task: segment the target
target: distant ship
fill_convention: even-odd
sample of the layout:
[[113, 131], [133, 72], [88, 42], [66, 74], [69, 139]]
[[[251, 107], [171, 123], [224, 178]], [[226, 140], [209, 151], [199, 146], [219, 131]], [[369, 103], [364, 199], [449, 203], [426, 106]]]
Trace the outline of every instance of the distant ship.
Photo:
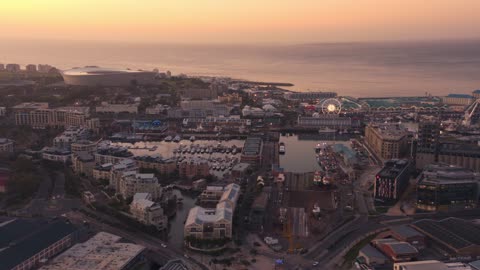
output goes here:
[[286, 150], [285, 145], [282, 141], [279, 145], [279, 153], [281, 154], [285, 154]]

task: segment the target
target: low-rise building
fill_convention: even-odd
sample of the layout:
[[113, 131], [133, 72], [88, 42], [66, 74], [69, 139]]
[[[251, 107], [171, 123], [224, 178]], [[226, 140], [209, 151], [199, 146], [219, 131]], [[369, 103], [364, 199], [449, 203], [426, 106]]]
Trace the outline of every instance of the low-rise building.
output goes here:
[[446, 251], [458, 256], [471, 256], [473, 257], [480, 256], [480, 226], [475, 224], [470, 221], [452, 217], [441, 220], [433, 220], [425, 219], [414, 222], [411, 226], [432, 240]]
[[427, 246], [426, 245], [425, 235], [424, 235], [418, 231], [407, 225], [397, 225], [399, 226], [394, 226], [390, 227], [390, 231], [391, 231], [393, 237], [399, 241], [406, 242], [410, 244], [419, 250], [423, 249]]
[[108, 163], [107, 169], [109, 166], [110, 170], [110, 174], [108, 178], [109, 180], [109, 186], [117, 191], [120, 189], [120, 182], [122, 177], [127, 174], [133, 174], [137, 172], [138, 168], [135, 161], [131, 159], [125, 159], [116, 164]]
[[449, 105], [460, 105], [467, 106], [471, 104], [474, 100], [474, 97], [470, 95], [466, 94], [449, 94], [449, 95], [442, 97], [442, 102]]
[[368, 244], [362, 248], [359, 252], [358, 256], [357, 257], [357, 261], [358, 261], [369, 266], [385, 265], [388, 261], [388, 258], [382, 253], [370, 244]]
[[458, 262], [452, 262], [448, 263], [442, 262], [435, 260], [426, 260], [424, 261], [404, 262], [400, 262], [394, 263], [393, 270], [474, 270], [470, 266], [464, 263]]
[[14, 141], [6, 138], [0, 138], [0, 152], [11, 153], [15, 152], [14, 151]]
[[102, 102], [101, 105], [96, 107], [96, 112], [99, 113], [111, 113], [115, 114], [124, 113], [128, 113], [137, 114], [138, 112], [138, 108], [139, 104], [135, 103], [136, 104], [111, 104], [107, 102]]
[[154, 226], [159, 230], [164, 230], [168, 228], [168, 217], [164, 213], [163, 208], [159, 204], [152, 201], [152, 196], [148, 193], [138, 193], [134, 195], [132, 203], [130, 205], [130, 212], [135, 218], [137, 220], [145, 225]]
[[433, 164], [427, 165], [419, 176], [417, 182], [417, 194], [416, 207], [421, 210], [428, 211], [445, 211], [449, 210], [475, 208], [478, 203], [478, 199], [480, 175], [467, 169], [442, 163]]
[[138, 263], [142, 261], [142, 257], [145, 247], [131, 243], [121, 242], [121, 237], [105, 232], [100, 232], [85, 242], [75, 245], [46, 264], [39, 270], [86, 270], [84, 269], [97, 270], [105, 269], [114, 270], [124, 270], [131, 269]]
[[133, 153], [131, 153], [128, 149], [121, 147], [100, 147], [97, 149], [97, 153], [94, 154], [96, 163], [101, 164], [109, 163], [116, 164], [126, 159], [130, 159], [133, 157]]
[[232, 239], [232, 234], [233, 216], [237, 201], [240, 194], [240, 186], [234, 184], [230, 184], [225, 187], [224, 192], [215, 208], [205, 208], [197, 206], [191, 209], [185, 223], [184, 234], [185, 237], [194, 237], [200, 239]]
[[145, 155], [147, 156], [138, 156], [134, 157], [134, 159], [138, 167], [142, 169], [152, 169], [157, 171], [158, 173], [166, 175], [173, 173], [177, 168], [176, 163], [176, 161], [172, 159], [166, 159], [162, 157], [156, 157]]
[[150, 193], [153, 200], [157, 200], [161, 197], [162, 193], [162, 188], [154, 174], [145, 174], [133, 172], [131, 173], [127, 173], [122, 175], [120, 179], [120, 183], [119, 188], [117, 191], [125, 199], [132, 197], [137, 193]]
[[84, 140], [90, 136], [90, 132], [88, 129], [80, 127], [71, 126], [66, 129], [59, 135], [54, 138], [53, 141], [53, 147], [69, 150], [71, 149], [71, 144], [80, 140]]
[[375, 200], [385, 203], [389, 204], [397, 201], [401, 196], [407, 187], [409, 183], [410, 177], [410, 162], [407, 160], [398, 160], [394, 159], [385, 162], [384, 166], [376, 176], [374, 183], [374, 194]]
[[377, 248], [385, 255], [390, 258], [393, 262], [400, 262], [416, 260], [419, 253], [417, 249], [413, 246], [406, 242], [401, 242], [394, 239], [376, 239], [371, 242]]
[[97, 142], [91, 142], [93, 141], [79, 139], [74, 142], [72, 142], [70, 146], [72, 153], [81, 152], [86, 152], [92, 154], [96, 153], [97, 149]]
[[240, 161], [243, 163], [247, 163], [253, 166], [261, 166], [262, 160], [263, 146], [263, 142], [262, 138], [258, 137], [248, 137], [245, 141]]
[[319, 129], [323, 128], [336, 129], [344, 129], [351, 128], [353, 124], [352, 118], [340, 116], [335, 114], [320, 114], [316, 116], [299, 116], [297, 120], [297, 126], [307, 129]]

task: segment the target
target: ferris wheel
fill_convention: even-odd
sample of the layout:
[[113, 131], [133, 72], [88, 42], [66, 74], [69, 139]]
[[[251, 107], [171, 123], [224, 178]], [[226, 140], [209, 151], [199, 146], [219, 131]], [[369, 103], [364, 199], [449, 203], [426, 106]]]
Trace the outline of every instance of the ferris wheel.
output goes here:
[[341, 112], [342, 106], [341, 102], [337, 99], [333, 98], [329, 98], [329, 99], [324, 100], [321, 107], [324, 114], [338, 114]]

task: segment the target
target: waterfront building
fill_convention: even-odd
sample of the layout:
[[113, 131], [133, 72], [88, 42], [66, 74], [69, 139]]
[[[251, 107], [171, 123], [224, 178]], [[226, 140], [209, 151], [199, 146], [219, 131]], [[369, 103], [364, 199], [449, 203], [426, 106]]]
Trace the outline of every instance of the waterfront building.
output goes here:
[[138, 263], [143, 261], [142, 253], [146, 250], [143, 246], [126, 242], [122, 242], [119, 236], [104, 232], [100, 232], [85, 242], [77, 244], [72, 247], [44, 265], [40, 270], [83, 270], [87, 269], [94, 270], [106, 269], [113, 270], [122, 270], [131, 269]]
[[299, 116], [297, 120], [297, 125], [302, 128], [313, 129], [327, 128], [338, 129], [344, 129], [352, 127], [352, 119], [349, 117], [344, 117], [334, 114], [321, 114], [314, 116]]
[[225, 190], [225, 187], [221, 186], [207, 186], [198, 197], [198, 201], [203, 204], [215, 203], [219, 201], [221, 197]]
[[106, 147], [100, 147], [97, 149], [97, 153], [94, 154], [96, 163], [101, 164], [109, 163], [116, 164], [126, 159], [130, 159], [133, 157], [133, 153], [132, 153], [127, 149], [122, 147], [108, 146]]
[[64, 80], [65, 84], [69, 85], [86, 86], [123, 86], [138, 85], [153, 84], [155, 80], [156, 72], [139, 70], [121, 69], [102, 68], [94, 66], [89, 66], [82, 68], [76, 68], [60, 72]]
[[247, 163], [253, 166], [261, 166], [262, 160], [263, 146], [263, 142], [262, 138], [250, 136], [245, 140], [240, 161], [243, 163]]
[[337, 93], [333, 92], [328, 92], [316, 91], [314, 92], [288, 92], [284, 94], [284, 98], [288, 100], [307, 101], [314, 101], [337, 97]]
[[96, 165], [93, 169], [92, 173], [92, 177], [96, 180], [109, 180], [110, 178], [111, 172], [110, 174], [111, 169], [113, 166], [114, 165], [110, 163], [106, 163], [104, 164], [96, 164]]
[[203, 177], [208, 176], [210, 173], [209, 169], [209, 165], [207, 161], [203, 159], [195, 158], [190, 158], [183, 161], [178, 164], [179, 173], [180, 177], [184, 178]]
[[412, 225], [412, 227], [424, 234], [436, 244], [444, 250], [450, 253], [450, 255], [463, 256], [471, 256], [473, 257], [480, 256], [480, 226], [475, 224], [470, 221], [452, 217], [441, 220], [432, 220], [426, 219], [415, 221]]
[[135, 174], [138, 169], [134, 160], [130, 159], [125, 159], [120, 161], [120, 162], [116, 164], [108, 163], [101, 166], [97, 166], [96, 170], [98, 170], [100, 175], [102, 176], [106, 175], [102, 171], [109, 170], [108, 178], [102, 178], [109, 180], [109, 186], [117, 191], [120, 189], [120, 181], [123, 176], [127, 174]]
[[14, 141], [6, 138], [0, 138], [0, 152], [9, 153], [13, 153], [14, 151]]
[[94, 157], [91, 153], [85, 152], [76, 152], [72, 154], [72, 168], [75, 173], [80, 175], [84, 175], [90, 177], [93, 175], [93, 169], [95, 165]]
[[25, 270], [36, 269], [43, 263], [47, 261], [74, 244], [77, 239], [77, 230], [70, 222], [60, 219], [49, 222], [37, 219], [8, 219], [0, 223], [0, 252], [0, 269], [19, 270]]
[[428, 211], [439, 211], [455, 209], [475, 208], [478, 203], [478, 190], [480, 178], [479, 174], [474, 173], [470, 170], [463, 168], [446, 164], [431, 164], [426, 166], [418, 178], [417, 185], [417, 192], [416, 207], [421, 210]]
[[376, 239], [372, 241], [373, 246], [377, 248], [393, 262], [402, 262], [416, 260], [419, 254], [418, 250], [413, 246], [406, 242], [402, 242], [395, 239], [388, 238], [386, 239]]
[[37, 72], [37, 66], [33, 64], [29, 64], [27, 65], [26, 66], [26, 71], [29, 72]]
[[111, 104], [107, 102], [102, 102], [101, 105], [96, 107], [96, 112], [99, 113], [113, 113], [111, 114], [128, 113], [137, 114], [138, 112], [138, 108], [139, 104], [138, 103], [128, 104]]
[[184, 236], [187, 237], [191, 236], [200, 239], [232, 239], [232, 234], [233, 216], [237, 201], [240, 194], [240, 187], [236, 184], [228, 184], [225, 188], [221, 197], [215, 208], [205, 208], [197, 206], [191, 209], [186, 220], [184, 230]]
[[154, 157], [146, 155], [147, 156], [138, 156], [134, 157], [137, 167], [141, 168], [142, 169], [151, 169], [155, 170], [159, 173], [165, 175], [173, 173], [177, 168], [176, 163], [174, 159], [165, 159], [162, 157]]
[[6, 71], [9, 72], [19, 72], [21, 69], [19, 64], [7, 64], [6, 67]]
[[387, 204], [396, 202], [401, 196], [407, 187], [409, 183], [410, 177], [410, 162], [407, 160], [399, 160], [395, 159], [386, 161], [383, 168], [376, 175], [374, 183], [374, 196], [375, 200]]
[[376, 124], [370, 123], [365, 129], [365, 141], [370, 148], [374, 151], [377, 156], [383, 159], [392, 159], [401, 158], [405, 156], [408, 151], [408, 132], [402, 125], [396, 124]]
[[150, 193], [152, 200], [157, 200], [161, 197], [162, 193], [162, 188], [154, 174], [146, 174], [134, 172], [127, 172], [122, 175], [119, 182], [119, 189], [116, 191], [125, 199], [132, 197], [137, 193]]
[[164, 230], [168, 228], [168, 217], [164, 213], [163, 209], [159, 204], [152, 201], [152, 197], [150, 193], [136, 193], [130, 206], [130, 212], [135, 218], [135, 219], [144, 224], [150, 226], [155, 226], [159, 230]]
[[49, 147], [44, 147], [42, 150], [42, 159], [51, 161], [55, 162], [59, 162], [65, 164], [71, 161], [71, 154], [70, 150], [65, 149], [61, 148]]
[[466, 106], [470, 105], [474, 101], [474, 97], [472, 95], [464, 94], [449, 94], [449, 95], [442, 97], [442, 102], [449, 105], [459, 105]]

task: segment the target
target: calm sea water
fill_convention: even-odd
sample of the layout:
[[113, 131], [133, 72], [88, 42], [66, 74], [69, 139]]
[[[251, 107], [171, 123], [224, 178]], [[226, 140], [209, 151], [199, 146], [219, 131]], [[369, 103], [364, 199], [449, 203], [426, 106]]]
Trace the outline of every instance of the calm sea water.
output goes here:
[[22, 64], [37, 63], [48, 63], [63, 69], [79, 66], [94, 65], [109, 67], [171, 70], [174, 74], [183, 73], [194, 75], [217, 75], [256, 80], [288, 82], [296, 85], [290, 89], [299, 91], [318, 90], [326, 90], [337, 91], [340, 95], [363, 96], [395, 96], [424, 95], [427, 91], [435, 95], [441, 95], [449, 93], [467, 93], [480, 88], [480, 41], [453, 41], [431, 42], [307, 44], [303, 45], [192, 45], [140, 44], [49, 41], [18, 41], [0, 40], [0, 63], [14, 62]]

